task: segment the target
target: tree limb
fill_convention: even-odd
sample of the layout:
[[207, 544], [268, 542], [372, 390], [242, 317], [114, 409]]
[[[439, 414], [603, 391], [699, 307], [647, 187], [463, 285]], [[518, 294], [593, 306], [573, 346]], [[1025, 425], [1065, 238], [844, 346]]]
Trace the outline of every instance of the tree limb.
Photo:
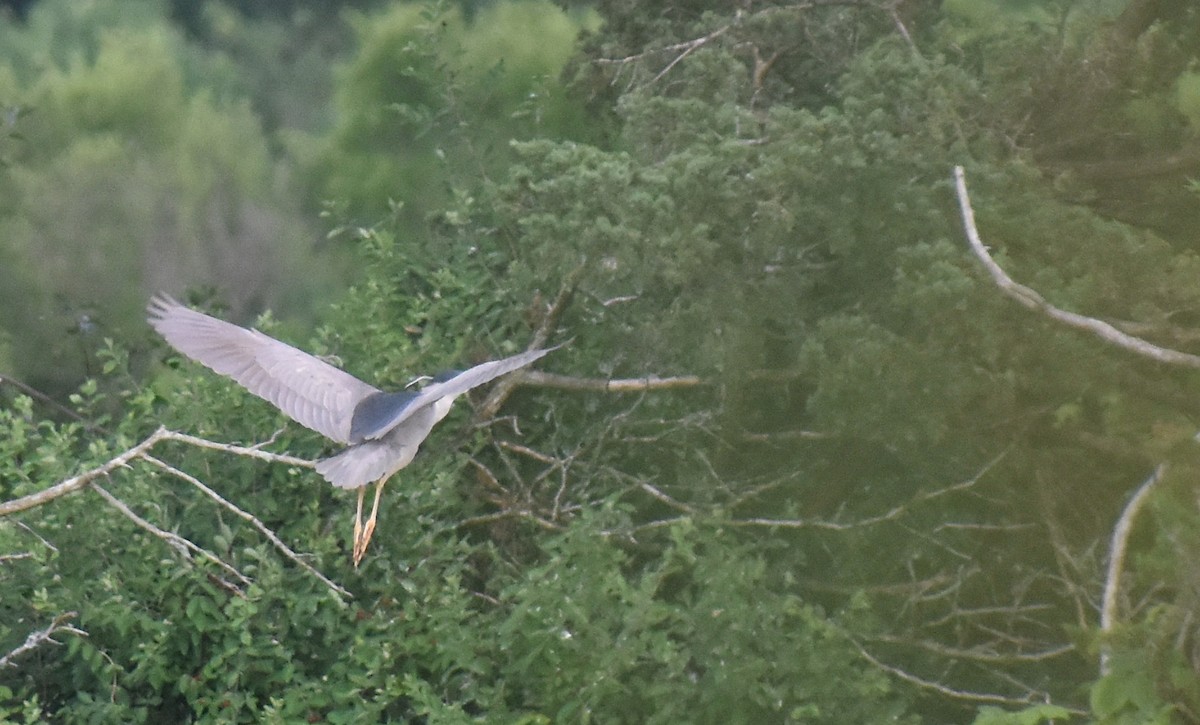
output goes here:
[[[235, 568], [211, 552], [172, 532], [166, 531], [138, 515], [126, 504], [93, 481], [89, 486], [111, 505], [136, 525], [172, 546], [186, 561], [191, 561], [193, 553], [210, 561], [241, 582], [243, 586], [251, 584], [251, 580]], [[245, 596], [237, 585], [222, 581], [222, 586], [231, 592], [241, 596]]]
[[194, 477], [152, 456], [144, 455], [143, 459], [176, 477], [192, 485], [237, 516], [248, 522], [266, 538], [287, 558], [319, 580], [342, 598], [353, 597], [349, 592], [329, 579], [301, 558], [291, 549], [269, 528], [253, 515], [243, 510]]
[[127, 466], [130, 461], [140, 456], [162, 440], [165, 428], [161, 428], [146, 439], [100, 466], [70, 478], [46, 489], [20, 498], [0, 503], [0, 518], [45, 504], [60, 497], [80, 490], [96, 479], [106, 476], [114, 470]]
[[617, 392], [633, 392], [702, 386], [706, 383], [699, 377], [690, 375], [662, 378], [652, 375], [640, 378], [618, 379], [594, 378], [579, 378], [534, 370], [525, 372], [519, 381], [522, 385], [576, 391]]
[[140, 459], [192, 485], [221, 505], [248, 522], [274, 545], [281, 553], [331, 589], [341, 599], [353, 597], [348, 591], [325, 576], [305, 561], [260, 520], [227, 500], [195, 477], [151, 455], [149, 451], [162, 441], [173, 441], [264, 461], [308, 468], [315, 466], [314, 462], [292, 456], [264, 451], [258, 448], [221, 443], [173, 431], [161, 427], [144, 440], [101, 465], [41, 491], [16, 499], [0, 503], [0, 518], [43, 505], [60, 497], [76, 492], [89, 485], [111, 505], [140, 527], [174, 547], [188, 559], [195, 553], [214, 562], [244, 583], [251, 581], [214, 554], [175, 534], [164, 530], [139, 516], [113, 495], [96, 484], [97, 480]]
[[58, 615], [52, 620], [51, 624], [44, 629], [32, 632], [28, 635], [24, 643], [0, 658], [0, 668], [16, 666], [13, 660], [45, 643], [59, 644], [52, 636], [57, 633], [64, 632], [84, 637], [88, 636], [87, 632], [65, 622], [78, 616], [78, 612], [70, 611]]
[[[1125, 506], [1114, 529], [1110, 545], [1109, 559], [1103, 594], [1101, 613], [1101, 632], [1107, 634], [1111, 632], [1116, 623], [1122, 573], [1129, 539], [1136, 516], [1146, 502], [1151, 491], [1157, 483], [1161, 481], [1167, 469], [1167, 464], [1160, 464], [1151, 475], [1137, 490]], [[1111, 649], [1106, 643], [1102, 649], [1100, 659], [1100, 676], [1109, 674]]]
[[973, 210], [968, 196], [963, 167], [955, 166], [954, 171], [957, 192], [964, 228], [971, 248], [1001, 291], [1025, 307], [1043, 314], [1068, 326], [1089, 332], [1106, 342], [1156, 361], [1200, 369], [1200, 356], [1160, 347], [1147, 341], [1122, 332], [1110, 324], [1097, 319], [1062, 310], [1048, 303], [1042, 296], [1032, 289], [1016, 282], [993, 260], [981, 240], [976, 227]]

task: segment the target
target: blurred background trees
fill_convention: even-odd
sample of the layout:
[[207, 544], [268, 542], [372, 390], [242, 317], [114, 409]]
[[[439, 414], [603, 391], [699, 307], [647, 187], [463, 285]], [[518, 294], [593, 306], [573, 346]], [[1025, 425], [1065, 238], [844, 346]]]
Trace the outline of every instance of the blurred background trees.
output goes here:
[[[218, 378], [149, 347], [140, 311], [150, 291], [194, 289], [193, 300], [344, 363], [352, 374], [400, 388], [415, 374], [517, 352], [550, 318], [555, 342], [574, 339], [541, 367], [560, 375], [520, 387], [491, 426], [472, 425], [460, 410], [390, 490], [373, 554], [359, 573], [348, 567], [349, 500], [307, 470], [165, 443], [153, 456], [217, 489], [354, 595], [345, 599], [292, 563], [258, 530], [169, 469], [143, 458], [97, 482], [141, 517], [212, 552], [186, 558], [89, 489], [0, 519], [0, 654], [65, 614], [87, 637], [62, 632], [0, 672], [0, 712], [10, 720], [271, 721], [971, 722], [1200, 722], [1195, 373], [1144, 360], [1011, 303], [981, 271], [965, 244], [949, 169], [965, 165], [981, 233], [999, 264], [1052, 303], [1169, 347], [1197, 352], [1197, 124], [1200, 9], [1179, 0], [1076, 0], [814, 3], [607, 2], [571, 7], [521, 0], [475, 4], [41, 2], [14, 11], [0, 30], [0, 306], [0, 372], [51, 393], [50, 403], [0, 388], [0, 500], [15, 500], [109, 461], [160, 426], [226, 442], [256, 442], [309, 459], [332, 449]], [[1110, 533], [1132, 491], [1161, 463], [1167, 471], [1133, 525], [1114, 627], [1098, 630]], [[649, 375], [699, 383], [637, 389]]]

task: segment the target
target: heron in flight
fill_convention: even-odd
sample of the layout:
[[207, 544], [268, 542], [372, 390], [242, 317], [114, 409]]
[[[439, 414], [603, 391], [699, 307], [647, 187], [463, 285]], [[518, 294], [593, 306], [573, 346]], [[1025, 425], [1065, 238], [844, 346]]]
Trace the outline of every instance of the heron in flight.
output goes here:
[[[374, 531], [383, 487], [389, 477], [409, 465], [434, 425], [447, 415], [455, 399], [473, 388], [531, 364], [555, 348], [534, 350], [435, 377], [421, 391], [384, 392], [315, 357], [253, 329], [243, 328], [186, 307], [166, 295], [155, 296], [148, 305], [149, 323], [178, 351], [218, 373], [230, 377], [250, 392], [273, 404], [293, 420], [347, 447], [342, 452], [316, 462], [315, 469], [335, 487], [358, 490], [352, 558], [356, 568], [362, 559]], [[364, 495], [370, 482], [377, 482], [372, 510], [365, 524], [362, 519]]]

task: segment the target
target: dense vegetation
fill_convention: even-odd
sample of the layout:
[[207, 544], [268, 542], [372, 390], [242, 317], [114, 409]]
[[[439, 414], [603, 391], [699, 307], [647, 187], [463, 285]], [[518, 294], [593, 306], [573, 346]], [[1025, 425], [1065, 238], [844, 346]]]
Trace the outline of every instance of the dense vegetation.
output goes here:
[[[273, 3], [40, 0], [0, 32], [0, 491], [0, 722], [425, 722], [1200, 723], [1200, 521], [1196, 357], [1157, 362], [1112, 341], [1199, 352], [1200, 7], [1181, 0], [1105, 0], [600, 3], [564, 9], [539, 0], [444, 5]], [[272, 463], [170, 437], [139, 449], [158, 428], [315, 459], [335, 449], [232, 384], [169, 353], [143, 328], [141, 308], [151, 291], [191, 288], [190, 301], [340, 361], [362, 379], [397, 388], [419, 373], [518, 352], [544, 333], [566, 345], [539, 365], [553, 374], [517, 387], [493, 419], [462, 404], [386, 492], [380, 527], [361, 570], [348, 563], [352, 499], [298, 464]], [[1036, 291], [1016, 305], [967, 246], [951, 169], [963, 165], [982, 239], [1004, 272]], [[1111, 323], [1080, 330], [1053, 309]], [[69, 494], [26, 500], [62, 482]]]

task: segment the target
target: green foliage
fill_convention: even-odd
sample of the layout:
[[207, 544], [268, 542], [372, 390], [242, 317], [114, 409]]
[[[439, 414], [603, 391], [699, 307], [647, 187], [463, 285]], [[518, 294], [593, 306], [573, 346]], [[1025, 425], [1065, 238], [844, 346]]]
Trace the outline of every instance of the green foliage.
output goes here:
[[635, 566], [627, 554], [597, 538], [599, 527], [582, 520], [563, 537], [545, 542], [545, 563], [534, 567], [500, 593], [500, 601], [514, 605], [496, 632], [500, 651], [508, 653], [505, 679], [518, 702], [535, 703], [555, 721], [581, 719], [591, 712], [625, 722], [903, 721], [904, 706], [880, 672], [868, 670], [842, 631], [811, 604], [779, 590], [759, 547], [718, 526], [683, 522], [673, 527], [653, 558]]
[[[0, 171], [0, 256], [10, 263], [0, 267], [0, 288], [15, 301], [3, 323], [5, 332], [23, 342], [11, 352], [13, 372], [39, 387], [61, 393], [93, 370], [99, 331], [112, 336], [140, 323], [148, 292], [204, 282], [223, 286], [238, 309], [263, 298], [289, 301], [279, 288], [286, 281], [297, 298], [306, 294], [293, 280], [310, 279], [307, 290], [319, 288], [306, 250], [294, 243], [306, 234], [294, 217], [295, 202], [282, 195], [278, 169], [256, 117], [244, 101], [218, 99], [219, 93], [191, 81], [197, 59], [160, 16], [155, 23], [142, 9], [126, 17], [95, 10], [113, 4], [40, 3], [26, 30], [6, 29], [8, 35], [29, 40], [55, 34], [54, 55], [17, 42], [0, 54], [0, 99], [26, 111], [13, 125], [19, 136], [6, 151], [10, 163]], [[77, 46], [63, 46], [63, 38], [76, 36]]]
[[394, 4], [379, 12], [353, 19], [361, 47], [353, 60], [342, 69], [337, 86], [335, 127], [326, 136], [295, 140], [292, 149], [306, 161], [314, 197], [337, 202], [349, 217], [373, 219], [387, 212], [389, 199], [404, 203], [406, 218], [420, 222], [426, 214], [448, 204], [448, 187], [459, 173], [485, 177], [501, 171], [508, 160], [507, 145], [515, 137], [585, 138], [590, 132], [581, 106], [569, 97], [557, 78], [575, 49], [576, 35], [596, 23], [594, 16], [581, 12], [567, 13], [545, 0], [509, 0], [488, 4], [467, 21], [458, 10], [432, 4]]
[[[201, 557], [187, 558], [86, 490], [0, 521], [0, 553], [19, 552], [0, 573], [0, 653], [60, 613], [74, 610], [88, 637], [65, 637], [0, 674], [5, 718], [106, 721], [871, 722], [1059, 723], [1085, 707], [1095, 722], [1181, 722], [1198, 712], [1195, 535], [1195, 376], [1144, 362], [1011, 303], [965, 250], [949, 170], [965, 165], [981, 233], [998, 263], [1050, 302], [1186, 348], [1200, 265], [1185, 223], [1149, 224], [1178, 208], [1140, 187], [1136, 205], [1108, 193], [1077, 138], [1104, 138], [1092, 151], [1176, 148], [1191, 122], [1191, 9], [1167, 8], [1154, 27], [1126, 29], [1117, 4], [960, 2], [935, 6], [666, 4], [651, 18], [641, 3], [604, 3], [605, 26], [535, 4], [498, 3], [469, 18], [440, 7], [391, 6], [356, 20], [362, 49], [343, 69], [333, 129], [290, 139], [318, 196], [332, 197], [337, 237], [352, 240], [362, 273], [310, 343], [266, 315], [257, 326], [393, 389], [420, 373], [513, 353], [527, 345], [566, 278], [578, 283], [549, 340], [572, 342], [544, 360], [547, 370], [588, 380], [697, 374], [704, 384], [646, 391], [519, 387], [495, 423], [473, 427], [461, 405], [387, 489], [378, 533], [361, 572], [346, 561], [352, 494], [331, 489], [313, 473], [170, 443], [153, 454], [213, 486], [354, 594], [345, 603], [270, 546], [257, 529], [166, 469], [139, 460], [98, 482], [147, 520], [207, 548], [251, 582]], [[223, 192], [270, 207], [273, 158], [247, 105], [195, 86], [196, 57], [175, 54], [176, 36], [153, 23], [88, 35], [87, 51], [47, 65], [14, 62], [0, 73], [2, 93], [46, 119], [5, 148], [2, 230], [30, 250], [38, 239], [135, 268], [115, 229], [149, 230], [150, 211], [170, 207], [179, 251], [241, 210]], [[28, 397], [4, 398], [0, 410], [0, 498], [28, 495], [110, 459], [160, 424], [225, 441], [256, 442], [281, 429], [271, 447], [315, 459], [333, 448], [223, 380], [169, 355], [139, 384], [120, 345], [97, 343], [96, 378], [68, 400], [84, 422], [52, 423]], [[1104, 642], [1112, 673], [1096, 680], [1099, 647], [1088, 647], [1105, 543], [1130, 486], [1164, 460], [1177, 471], [1131, 538], [1120, 627]], [[205, 14], [210, 41], [231, 48], [213, 88], [232, 89], [228, 64], [255, 32], [220, 7]], [[116, 174], [125, 203], [90, 215], [52, 198], [59, 186], [96, 199]], [[66, 271], [10, 253], [14, 266], [43, 288]], [[602, 121], [591, 120], [558, 79], [569, 74]], [[89, 232], [92, 249], [54, 231], [58, 221]], [[585, 60], [569, 61], [582, 27], [594, 28]], [[127, 294], [88, 279], [88, 295]], [[973, 703], [1015, 702], [1012, 712]]]
[[1069, 720], [1071, 716], [1070, 711], [1062, 707], [1042, 704], [1033, 706], [1014, 712], [1005, 711], [995, 707], [982, 707], [972, 725], [1037, 725]]

